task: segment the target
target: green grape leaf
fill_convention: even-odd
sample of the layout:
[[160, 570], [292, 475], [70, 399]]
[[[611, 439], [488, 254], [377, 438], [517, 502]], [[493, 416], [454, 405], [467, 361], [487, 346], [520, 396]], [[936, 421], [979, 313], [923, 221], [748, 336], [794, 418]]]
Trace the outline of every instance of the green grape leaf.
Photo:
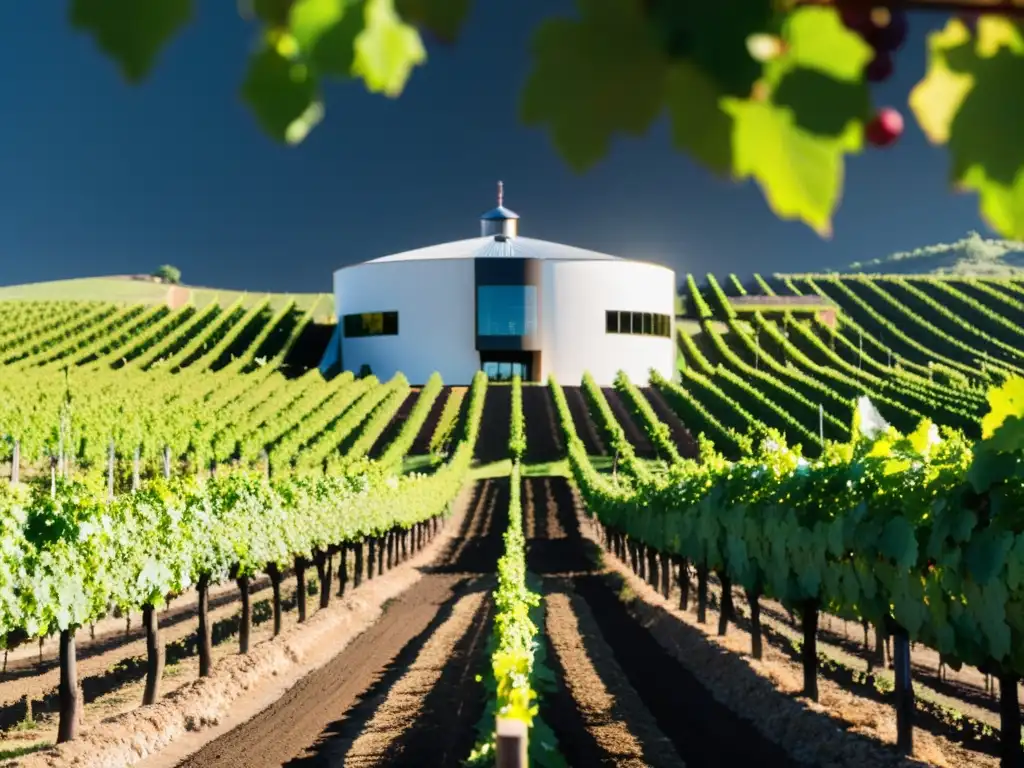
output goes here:
[[992, 15], [979, 19], [976, 39], [965, 38], [956, 21], [949, 22], [944, 36], [935, 36], [930, 40], [928, 73], [912, 94], [911, 104], [930, 139], [937, 142], [947, 136], [952, 161], [951, 178], [956, 188], [978, 192], [981, 214], [991, 226], [1006, 237], [1018, 239], [1024, 237], [1024, 146], [1019, 140], [1019, 127], [1024, 121], [1024, 96], [1018, 87], [1024, 80], [1024, 26], [1010, 18]]
[[783, 26], [782, 36], [787, 46], [782, 54], [766, 64], [764, 81], [772, 91], [772, 103], [792, 109], [799, 127], [819, 136], [840, 137], [850, 132], [850, 139], [855, 142], [847, 151], [860, 150], [860, 126], [870, 115], [870, 94], [861, 74], [874, 53], [863, 39], [843, 25], [834, 8], [806, 7], [792, 12]]
[[1007, 586], [1014, 593], [1024, 586], [1024, 534], [1018, 534], [1012, 548], [1007, 554]]
[[987, 395], [988, 404], [990, 409], [981, 422], [983, 440], [992, 437], [997, 428], [1010, 416], [1024, 417], [1024, 378], [1015, 376], [1010, 378], [1000, 386], [991, 388]]
[[990, 526], [975, 533], [968, 544], [965, 556], [965, 563], [972, 577], [979, 585], [984, 586], [999, 574], [1013, 545], [1013, 534], [1001, 528]]
[[417, 29], [402, 21], [395, 10], [393, 0], [365, 0], [365, 27], [355, 39], [355, 57], [352, 67], [352, 74], [363, 79], [370, 92], [383, 93], [391, 98], [401, 94], [413, 68], [426, 61], [426, 53]]
[[774, 83], [779, 82], [786, 73], [798, 68], [809, 69], [825, 75], [834, 80], [850, 83], [862, 83], [864, 67], [873, 59], [873, 51], [862, 37], [845, 26], [834, 8], [809, 6], [797, 9], [787, 16], [782, 29], [782, 37], [787, 47], [783, 54], [767, 64], [765, 71], [766, 79]]
[[282, 27], [287, 26], [290, 9], [293, 4], [293, 0], [239, 0], [239, 5], [243, 16], [248, 17], [254, 16], [270, 27]]
[[726, 95], [744, 97], [750, 93], [751, 86], [761, 75], [762, 65], [752, 58], [747, 48], [747, 40], [753, 34], [770, 32], [778, 25], [773, 0], [722, 0], [706, 3], [680, 2], [676, 0], [661, 0], [656, 2], [636, 4], [645, 8], [646, 21], [664, 51], [675, 58], [690, 61], [716, 83]]
[[1017, 462], [1017, 457], [1013, 454], [982, 450], [976, 450], [967, 474], [967, 479], [976, 493], [983, 493], [987, 491], [994, 485], [1013, 475]]
[[667, 79], [666, 98], [671, 121], [673, 142], [677, 148], [687, 152], [714, 172], [724, 174], [731, 170], [733, 161], [732, 144], [733, 118], [722, 109], [721, 102], [722, 95], [712, 80], [700, 70], [688, 62], [679, 62], [672, 65]]
[[92, 33], [99, 47], [117, 62], [125, 78], [132, 83], [137, 83], [148, 75], [161, 48], [193, 18], [193, 0], [147, 0], [143, 3], [136, 0], [72, 0], [70, 8], [70, 23], [74, 28]]
[[353, 73], [356, 40], [366, 27], [365, 0], [298, 0], [292, 5], [288, 21], [289, 29], [308, 61], [312, 63], [318, 73], [338, 77], [350, 77]]
[[959, 18], [952, 18], [943, 30], [928, 35], [928, 47], [929, 57], [927, 75], [912, 89], [909, 99], [909, 104], [927, 138], [935, 144], [945, 144], [949, 139], [950, 127], [956, 114], [973, 85], [973, 80], [969, 75], [952, 71], [947, 64], [945, 52], [968, 44], [971, 38], [971, 31]]
[[529, 125], [548, 124], [556, 147], [568, 163], [577, 170], [585, 170], [606, 155], [612, 137], [617, 131], [639, 136], [652, 124], [665, 103], [669, 58], [659, 49], [638, 3], [608, 2], [604, 0], [581, 0], [580, 20], [550, 19], [540, 26], [533, 39], [534, 67], [527, 80], [521, 99], [522, 120]]
[[268, 45], [251, 57], [247, 76], [242, 87], [242, 97], [253, 111], [262, 127], [274, 138], [289, 144], [298, 144], [322, 118], [323, 108], [318, 96], [317, 84], [307, 65], [294, 60], [280, 53], [281, 45]]
[[855, 150], [860, 144], [860, 129], [837, 138], [816, 136], [797, 125], [793, 110], [763, 101], [725, 99], [725, 108], [735, 121], [733, 138], [734, 172], [739, 179], [752, 177], [759, 183], [773, 212], [782, 219], [804, 221], [823, 237], [831, 236], [831, 217], [839, 202], [842, 188], [844, 152]]
[[473, 4], [473, 0], [396, 0], [396, 8], [400, 16], [406, 21], [432, 33], [442, 42], [451, 43], [456, 40]]
[[915, 536], [913, 527], [907, 519], [901, 516], [895, 516], [885, 526], [879, 540], [879, 550], [881, 554], [891, 559], [901, 568], [909, 568], [916, 562], [918, 555], [918, 546]]

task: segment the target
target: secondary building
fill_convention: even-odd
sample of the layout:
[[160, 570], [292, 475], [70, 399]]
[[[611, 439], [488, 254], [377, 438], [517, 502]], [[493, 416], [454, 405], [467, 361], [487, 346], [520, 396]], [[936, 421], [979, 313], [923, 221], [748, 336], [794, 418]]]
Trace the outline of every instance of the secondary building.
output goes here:
[[413, 384], [422, 383], [436, 370], [448, 385], [466, 385], [481, 368], [493, 380], [506, 380], [517, 374], [527, 381], [543, 381], [552, 373], [563, 384], [577, 384], [588, 370], [600, 385], [611, 385], [617, 371], [623, 370], [636, 382], [646, 381], [651, 368], [670, 378], [675, 370], [674, 316], [676, 285], [675, 272], [663, 266], [624, 259], [576, 247], [518, 236], [519, 215], [504, 207], [500, 182], [498, 206], [481, 217], [481, 236], [393, 254], [337, 270], [333, 276], [338, 327], [322, 365], [359, 372], [365, 367], [382, 380], [402, 371]]

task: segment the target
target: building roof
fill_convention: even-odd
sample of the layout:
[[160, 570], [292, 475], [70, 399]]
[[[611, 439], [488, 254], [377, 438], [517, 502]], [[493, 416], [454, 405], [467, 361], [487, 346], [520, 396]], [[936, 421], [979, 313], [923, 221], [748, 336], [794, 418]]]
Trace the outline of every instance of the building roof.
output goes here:
[[497, 239], [493, 236], [485, 236], [439, 244], [376, 258], [365, 263], [381, 263], [441, 259], [505, 258], [511, 257], [547, 260], [575, 260], [598, 261], [621, 260], [616, 256], [558, 243], [530, 238], [512, 237], [502, 240]]
[[481, 220], [499, 220], [520, 219], [519, 215], [500, 204], [497, 207], [485, 213], [481, 216]]

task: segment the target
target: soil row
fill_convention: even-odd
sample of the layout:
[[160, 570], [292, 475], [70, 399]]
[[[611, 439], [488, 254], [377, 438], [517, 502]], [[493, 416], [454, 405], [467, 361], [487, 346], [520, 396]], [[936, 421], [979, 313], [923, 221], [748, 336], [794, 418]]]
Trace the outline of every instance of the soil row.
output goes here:
[[449, 545], [409, 589], [389, 601], [382, 616], [320, 668], [309, 673], [257, 715], [217, 738], [179, 764], [183, 768], [214, 768], [329, 765], [460, 766], [471, 751], [486, 701], [485, 690], [474, 679], [485, 668], [492, 615], [490, 595], [507, 519], [508, 479], [498, 478], [479, 482], [470, 496], [462, 523]]

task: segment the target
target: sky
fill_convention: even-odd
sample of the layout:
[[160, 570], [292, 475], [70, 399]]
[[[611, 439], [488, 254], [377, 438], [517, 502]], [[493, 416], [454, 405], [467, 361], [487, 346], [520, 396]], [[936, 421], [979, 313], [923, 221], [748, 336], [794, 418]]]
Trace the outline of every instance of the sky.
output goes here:
[[553, 13], [572, 14], [572, 0], [479, 0], [456, 46], [428, 46], [429, 62], [415, 72], [399, 100], [366, 93], [359, 82], [334, 86], [326, 92], [326, 119], [298, 148], [281, 147], [263, 134], [237, 94], [257, 32], [229, 0], [199, 0], [194, 22], [164, 50], [153, 74], [140, 86], [129, 86], [89, 37], [69, 27], [66, 2], [0, 3], [0, 24], [10, 32], [0, 52], [0, 116], [0, 284], [151, 271], [163, 263], [175, 264], [188, 284], [265, 291], [329, 291], [333, 269], [414, 247], [477, 236], [479, 215], [494, 205], [496, 180], [504, 180], [506, 205], [521, 214], [520, 234], [663, 264], [681, 273], [714, 274], [818, 270], [959, 238], [972, 228], [987, 234], [974, 197], [950, 192], [946, 150], [929, 146], [906, 108], [907, 93], [924, 72], [925, 33], [942, 25], [941, 15], [915, 13], [892, 80], [876, 88], [876, 104], [902, 108], [908, 130], [894, 149], [869, 151], [848, 163], [845, 195], [830, 240], [823, 240], [803, 224], [777, 220], [756, 185], [719, 180], [672, 148], [665, 118], [644, 137], [619, 139], [604, 162], [580, 175], [562, 162], [543, 128], [524, 128], [518, 116], [519, 97], [530, 67], [530, 38], [539, 21]]

